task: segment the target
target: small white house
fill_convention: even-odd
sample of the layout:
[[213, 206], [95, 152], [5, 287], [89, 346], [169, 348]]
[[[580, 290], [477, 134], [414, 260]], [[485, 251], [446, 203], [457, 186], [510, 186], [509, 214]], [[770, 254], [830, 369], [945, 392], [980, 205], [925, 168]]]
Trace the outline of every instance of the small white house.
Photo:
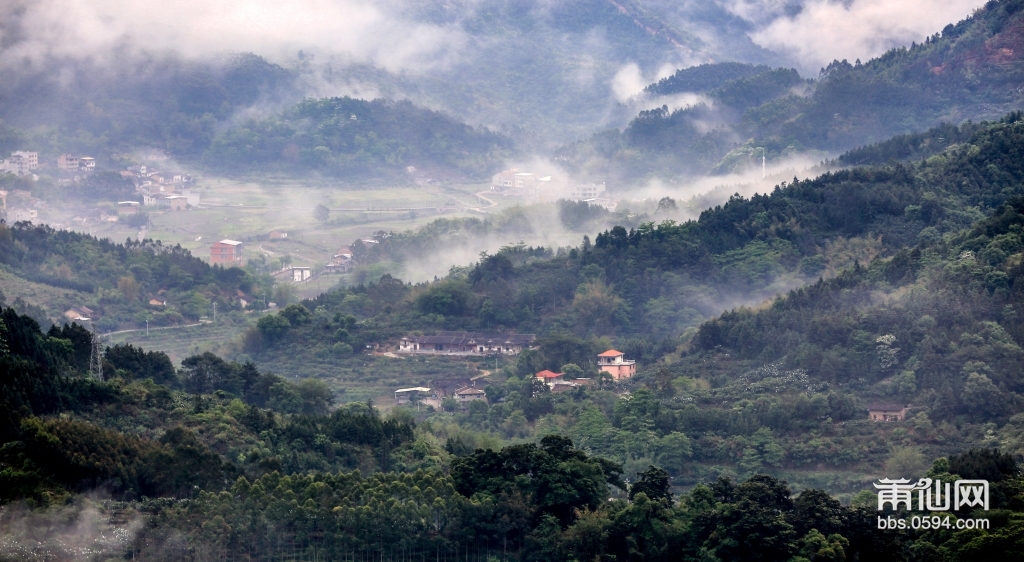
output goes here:
[[411, 403], [415, 400], [432, 396], [433, 393], [431, 389], [426, 387], [413, 387], [409, 388], [398, 389], [394, 392], [396, 405]]

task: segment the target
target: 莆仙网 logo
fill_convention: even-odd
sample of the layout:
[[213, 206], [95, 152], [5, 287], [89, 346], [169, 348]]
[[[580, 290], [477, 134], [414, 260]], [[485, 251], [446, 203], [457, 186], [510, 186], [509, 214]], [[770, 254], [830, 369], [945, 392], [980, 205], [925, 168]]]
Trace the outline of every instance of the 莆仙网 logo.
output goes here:
[[917, 509], [931, 511], [959, 511], [962, 507], [989, 510], [989, 482], [985, 480], [956, 480], [952, 486], [948, 482], [943, 485], [941, 481], [923, 478], [914, 483], [907, 479], [886, 479], [872, 485], [878, 490], [878, 510], [882, 511], [887, 504], [897, 511], [902, 504], [909, 511], [914, 509], [913, 501], [916, 491]]

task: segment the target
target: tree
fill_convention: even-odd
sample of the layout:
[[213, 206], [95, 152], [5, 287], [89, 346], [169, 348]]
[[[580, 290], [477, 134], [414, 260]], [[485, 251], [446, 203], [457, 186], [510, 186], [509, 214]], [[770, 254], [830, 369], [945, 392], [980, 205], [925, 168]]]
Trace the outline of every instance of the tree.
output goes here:
[[291, 324], [287, 318], [279, 314], [271, 314], [262, 317], [257, 322], [257, 328], [263, 336], [269, 341], [275, 341], [281, 338], [290, 330]]
[[579, 378], [583, 378], [584, 373], [583, 369], [577, 365], [573, 363], [567, 363], [561, 367], [561, 372], [565, 380], [570, 380]]
[[330, 216], [330, 212], [329, 208], [325, 205], [321, 203], [316, 205], [313, 211], [313, 217], [320, 223], [325, 223], [329, 220]]
[[298, 387], [298, 391], [301, 398], [302, 404], [300, 409], [302, 413], [310, 415], [326, 415], [334, 401], [334, 394], [324, 381], [308, 378], [299, 382]]
[[671, 504], [672, 498], [670, 479], [668, 472], [661, 468], [650, 465], [646, 470], [638, 474], [638, 481], [629, 487], [629, 498], [632, 500], [639, 493], [643, 493], [650, 499], [656, 501], [664, 500]]

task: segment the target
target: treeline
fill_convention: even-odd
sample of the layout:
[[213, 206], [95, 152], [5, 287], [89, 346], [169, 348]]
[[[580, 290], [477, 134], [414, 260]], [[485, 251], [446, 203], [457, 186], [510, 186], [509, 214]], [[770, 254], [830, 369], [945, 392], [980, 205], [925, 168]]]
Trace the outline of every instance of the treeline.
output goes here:
[[410, 165], [459, 173], [464, 176], [476, 177], [500, 165], [501, 160], [511, 154], [512, 142], [504, 136], [484, 129], [475, 129], [444, 114], [417, 107], [408, 101], [373, 100], [368, 101], [346, 98], [305, 99], [281, 117], [260, 121], [250, 121], [215, 138], [203, 157], [204, 164], [212, 169], [227, 173], [268, 172], [318, 172], [326, 175], [358, 178], [405, 175], [405, 168]]
[[714, 90], [729, 82], [751, 77], [771, 70], [769, 66], [747, 64], [732, 62], [707, 63], [677, 70], [674, 74], [646, 87], [644, 91], [650, 94], [662, 96], [681, 93], [701, 93]]
[[[740, 482], [724, 479], [700, 485], [675, 498], [665, 472], [651, 466], [630, 485], [623, 484], [616, 464], [576, 449], [566, 437], [548, 436], [537, 445], [516, 445], [497, 451], [482, 449], [454, 461], [451, 475], [423, 470], [405, 474], [379, 473], [367, 478], [355, 473], [282, 476], [274, 472], [253, 481], [240, 478], [225, 494], [202, 493], [193, 501], [149, 508], [158, 524], [145, 529], [125, 553], [155, 560], [230, 556], [245, 560], [266, 560], [281, 556], [350, 559], [370, 558], [413, 559], [430, 557], [484, 560], [495, 558], [530, 561], [591, 560], [677, 560], [722, 559], [748, 561], [829, 560], [905, 560], [912, 559], [973, 560], [989, 556], [1005, 559], [1017, 552], [1024, 528], [1015, 518], [1024, 505], [1019, 467], [1003, 454], [979, 450], [936, 460], [929, 475], [934, 478], [992, 478], [991, 510], [939, 514], [949, 520], [950, 531], [879, 530], [878, 516], [909, 520], [915, 512], [877, 512], [874, 495], [855, 506], [845, 506], [820, 490], [806, 489], [795, 495], [784, 481], [760, 474]], [[986, 517], [991, 521], [989, 530], [955, 530], [956, 520]], [[172, 539], [177, 532], [188, 538], [186, 545]]]
[[[80, 302], [58, 302], [59, 310], [49, 310], [46, 318], [36, 318], [46, 326], [71, 306], [85, 306], [93, 310], [96, 324], [102, 330], [112, 330], [124, 324], [143, 326], [148, 319], [154, 326], [182, 323], [209, 314], [215, 302], [221, 311], [240, 310], [237, 291], [247, 294], [269, 293], [273, 282], [268, 278], [258, 278], [239, 268], [224, 268], [210, 265], [179, 246], [170, 247], [149, 239], [139, 242], [128, 239], [122, 244], [80, 233], [27, 223], [8, 225], [0, 223], [0, 262], [17, 275], [27, 280], [90, 294]], [[166, 304], [149, 305], [152, 298]]]

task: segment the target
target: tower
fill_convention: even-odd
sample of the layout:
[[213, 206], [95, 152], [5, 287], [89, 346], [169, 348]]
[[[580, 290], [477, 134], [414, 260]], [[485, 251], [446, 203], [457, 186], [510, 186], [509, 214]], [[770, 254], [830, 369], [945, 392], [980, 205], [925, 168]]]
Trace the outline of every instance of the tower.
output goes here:
[[92, 341], [90, 361], [89, 372], [89, 377], [99, 381], [103, 381], [102, 365], [103, 357], [102, 359], [103, 352], [99, 334], [94, 324], [93, 326], [92, 335]]

